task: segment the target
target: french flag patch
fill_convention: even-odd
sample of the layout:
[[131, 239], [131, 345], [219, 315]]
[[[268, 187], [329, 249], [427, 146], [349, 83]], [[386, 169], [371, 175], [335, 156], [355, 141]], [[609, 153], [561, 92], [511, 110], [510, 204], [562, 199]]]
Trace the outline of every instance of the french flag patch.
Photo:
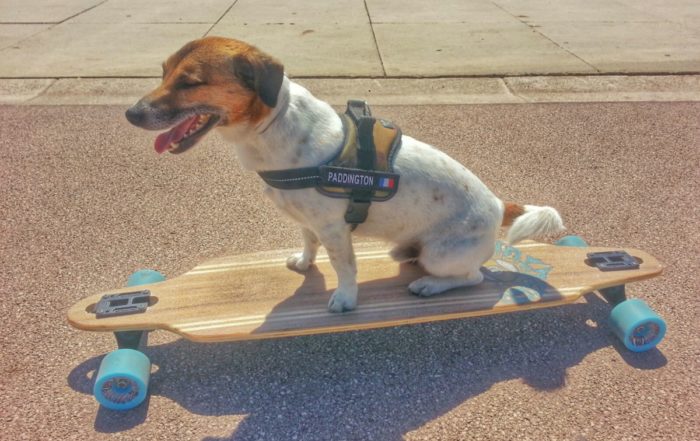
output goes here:
[[393, 189], [395, 185], [395, 182], [393, 178], [381, 178], [379, 182], [379, 186], [380, 188], [389, 189]]

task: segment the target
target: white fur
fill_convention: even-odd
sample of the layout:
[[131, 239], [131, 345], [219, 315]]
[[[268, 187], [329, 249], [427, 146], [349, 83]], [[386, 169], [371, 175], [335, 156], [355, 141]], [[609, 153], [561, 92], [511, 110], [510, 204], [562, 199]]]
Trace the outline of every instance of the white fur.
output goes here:
[[529, 205], [524, 205], [525, 213], [517, 218], [508, 231], [507, 240], [511, 245], [529, 238], [541, 237], [562, 231], [564, 228], [563, 222], [558, 212], [553, 207], [541, 207]]
[[[478, 178], [462, 165], [442, 152], [405, 134], [394, 164], [395, 171], [401, 174], [400, 189], [390, 201], [372, 203], [367, 221], [355, 229], [355, 234], [380, 238], [395, 243], [394, 256], [406, 256], [410, 250], [418, 250], [417, 255], [406, 258], [418, 261], [430, 275], [413, 282], [408, 289], [420, 295], [432, 295], [456, 287], [477, 284], [482, 281], [481, 265], [492, 256], [495, 240], [503, 219], [504, 205]], [[285, 77], [278, 99], [279, 104], [267, 118], [255, 126], [244, 124], [220, 129], [220, 133], [235, 146], [236, 153], [244, 168], [256, 171], [275, 170], [314, 166], [327, 162], [338, 152], [343, 140], [342, 122], [330, 105], [313, 97], [307, 90]], [[291, 268], [302, 271], [312, 265], [320, 244], [326, 248], [340, 284], [329, 301], [329, 310], [336, 312], [354, 309], [357, 303], [356, 265], [352, 244], [350, 226], [343, 220], [348, 200], [331, 198], [320, 194], [315, 189], [281, 190], [267, 187], [264, 192], [283, 211], [302, 226], [304, 249], [302, 253], [290, 257], [287, 263]], [[509, 238], [515, 241], [538, 234], [546, 234], [562, 228], [561, 220], [554, 209], [528, 207], [525, 214], [516, 220]]]

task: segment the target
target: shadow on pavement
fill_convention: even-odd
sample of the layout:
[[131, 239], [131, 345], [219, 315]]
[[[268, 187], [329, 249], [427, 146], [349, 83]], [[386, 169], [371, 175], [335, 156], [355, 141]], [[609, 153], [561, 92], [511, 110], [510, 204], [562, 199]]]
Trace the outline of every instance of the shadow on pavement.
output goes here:
[[[536, 389], [546, 391], [565, 387], [566, 369], [576, 365], [590, 353], [613, 344], [628, 364], [641, 369], [654, 369], [666, 365], [666, 359], [659, 351], [637, 354], [628, 353], [604, 325], [610, 307], [595, 295], [586, 295], [587, 302], [529, 312], [358, 332], [232, 343], [198, 344], [183, 340], [147, 348], [145, 352], [159, 369], [151, 376], [150, 395], [167, 397], [193, 413], [212, 416], [248, 414], [227, 439], [236, 440], [261, 439], [330, 439], [367, 439], [400, 440], [407, 433], [441, 416], [500, 382], [519, 379]], [[103, 434], [124, 431], [144, 422], [149, 408], [147, 402], [135, 410], [125, 413], [99, 409], [94, 428]], [[69, 386], [82, 393], [91, 393], [92, 375], [99, 366], [101, 355], [76, 366], [68, 377]], [[223, 439], [207, 437], [208, 441]]]

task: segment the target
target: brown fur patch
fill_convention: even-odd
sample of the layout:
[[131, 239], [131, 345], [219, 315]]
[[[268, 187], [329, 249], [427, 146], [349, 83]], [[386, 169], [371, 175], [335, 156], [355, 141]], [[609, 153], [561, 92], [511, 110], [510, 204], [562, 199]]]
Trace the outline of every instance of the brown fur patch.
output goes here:
[[503, 217], [502, 226], [506, 227], [512, 225], [516, 218], [526, 213], [524, 207], [514, 203], [505, 203], [504, 215]]
[[245, 85], [233, 69], [233, 60], [237, 57], [244, 57], [253, 64], [260, 64], [264, 60], [277, 62], [256, 48], [244, 42], [218, 37], [208, 37], [187, 43], [163, 64], [163, 79], [161, 85], [147, 97], [155, 104], [174, 110], [195, 107], [200, 105], [220, 110], [224, 117], [219, 125], [231, 125], [243, 122], [257, 123], [271, 113], [271, 108], [264, 104], [256, 92]]

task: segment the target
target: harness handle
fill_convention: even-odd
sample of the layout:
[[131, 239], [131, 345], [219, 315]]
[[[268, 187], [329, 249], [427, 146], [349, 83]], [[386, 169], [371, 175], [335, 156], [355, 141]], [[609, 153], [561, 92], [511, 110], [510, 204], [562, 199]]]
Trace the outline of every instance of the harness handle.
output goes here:
[[366, 101], [362, 100], [348, 100], [346, 109], [345, 114], [349, 116], [354, 122], [355, 126], [359, 126], [360, 120], [364, 117], [371, 117], [371, 111]]

